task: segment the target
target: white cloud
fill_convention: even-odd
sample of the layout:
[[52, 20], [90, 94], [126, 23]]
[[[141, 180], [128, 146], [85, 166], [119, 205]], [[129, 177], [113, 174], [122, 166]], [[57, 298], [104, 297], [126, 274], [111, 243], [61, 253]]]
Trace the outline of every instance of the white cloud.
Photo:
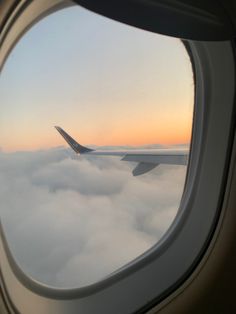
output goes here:
[[134, 164], [122, 161], [115, 157], [94, 157], [73, 159], [67, 156], [72, 153], [65, 149], [59, 148], [42, 151], [32, 152], [0, 153], [0, 183], [1, 217], [11, 249], [19, 264], [26, 273], [47, 284], [59, 287], [76, 287], [93, 283], [121, 267], [154, 245], [167, 229], [175, 217], [181, 197], [185, 176], [186, 168], [181, 166], [160, 166], [147, 174], [137, 177], [132, 177], [132, 169]]

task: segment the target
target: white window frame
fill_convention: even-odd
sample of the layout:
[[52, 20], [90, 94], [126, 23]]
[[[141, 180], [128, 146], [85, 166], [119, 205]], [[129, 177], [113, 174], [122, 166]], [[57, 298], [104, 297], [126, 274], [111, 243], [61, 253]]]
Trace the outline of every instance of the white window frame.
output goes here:
[[[13, 313], [32, 314], [61, 314], [91, 314], [96, 313], [111, 314], [128, 314], [144, 310], [146, 306], [160, 301], [182, 283], [193, 270], [199, 261], [211, 238], [214, 230], [221, 206], [223, 193], [225, 186], [225, 175], [228, 169], [229, 157], [231, 146], [231, 129], [234, 106], [235, 72], [233, 47], [230, 42], [200, 42], [188, 41], [195, 71], [195, 108], [190, 158], [185, 189], [178, 214], [167, 232], [157, 244], [141, 256], [103, 280], [89, 286], [76, 289], [55, 289], [44, 285], [27, 276], [15, 261], [10, 251], [1, 224], [0, 228], [0, 247], [1, 287], [8, 303]], [[44, 0], [22, 1], [12, 14], [8, 22], [0, 35], [0, 70], [9, 53], [21, 36], [33, 23], [54, 10], [69, 5], [68, 1]]]

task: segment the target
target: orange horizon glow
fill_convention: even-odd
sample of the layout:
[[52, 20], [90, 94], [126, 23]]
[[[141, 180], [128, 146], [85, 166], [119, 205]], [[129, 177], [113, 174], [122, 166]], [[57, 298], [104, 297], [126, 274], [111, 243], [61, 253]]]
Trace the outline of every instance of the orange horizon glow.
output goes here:
[[[191, 139], [191, 133], [192, 129], [191, 120], [191, 114], [189, 111], [189, 114], [182, 118], [173, 113], [171, 118], [167, 120], [163, 119], [159, 121], [148, 119], [148, 123], [139, 118], [134, 119], [132, 122], [126, 121], [116, 125], [116, 121], [112, 120], [113, 124], [107, 125], [104, 129], [104, 125], [99, 120], [97, 125], [92, 125], [85, 128], [81, 124], [79, 128], [73, 124], [66, 123], [60, 126], [75, 140], [82, 145], [87, 146], [138, 146], [159, 144], [165, 146], [188, 144]], [[39, 126], [35, 129], [31, 129], [30, 126], [18, 130], [18, 134], [8, 134], [5, 137], [3, 132], [1, 135], [1, 140], [2, 150], [7, 152], [36, 150], [54, 148], [54, 147], [63, 146], [67, 147], [68, 145], [62, 137], [53, 126], [48, 126], [43, 128]]]
[[[178, 145], [185, 144], [189, 144], [191, 137], [191, 127], [183, 128], [183, 130], [178, 130], [177, 134], [173, 130], [168, 132], [159, 133], [153, 133], [149, 130], [144, 133], [140, 130], [135, 130], [135, 137], [133, 132], [125, 133], [127, 132], [116, 133], [111, 136], [102, 137], [99, 139], [97, 135], [85, 134], [82, 136], [73, 132], [71, 132], [65, 129], [77, 142], [83, 145], [88, 146], [134, 146], [134, 147], [138, 146], [159, 144], [165, 146]], [[3, 151], [7, 152], [24, 151], [33, 151], [43, 149], [47, 149], [54, 148], [59, 146], [63, 146], [67, 147], [68, 145], [58, 132], [55, 129], [55, 134], [49, 137], [35, 138], [33, 139], [29, 136], [22, 138], [20, 142], [14, 143], [10, 141], [2, 147]]]
[[[141, 114], [134, 119], [122, 121], [118, 121], [111, 116], [110, 122], [104, 125], [103, 119], [99, 118], [96, 124], [86, 125], [85, 123], [78, 126], [72, 121], [66, 121], [59, 125], [75, 140], [82, 145], [88, 146], [138, 146], [158, 144], [165, 146], [184, 144], [189, 144], [191, 137], [192, 125], [191, 112], [183, 116], [179, 115], [176, 109], [172, 114], [170, 118], [166, 119], [165, 114], [161, 119], [155, 120], [151, 115], [147, 117], [146, 121], [143, 119]], [[8, 133], [2, 132], [0, 137], [2, 149], [9, 152], [27, 150], [27, 151], [34, 150], [47, 149], [59, 146], [68, 146], [66, 142], [53, 126], [45, 126], [42, 128], [40, 124], [33, 127], [29, 124], [21, 127], [18, 131], [17, 135], [13, 133]]]

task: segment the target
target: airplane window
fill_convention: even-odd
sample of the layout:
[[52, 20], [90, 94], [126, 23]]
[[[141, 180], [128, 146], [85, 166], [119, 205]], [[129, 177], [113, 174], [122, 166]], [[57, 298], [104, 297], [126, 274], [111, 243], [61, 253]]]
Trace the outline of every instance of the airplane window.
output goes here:
[[90, 12], [78, 6], [74, 6], [49, 15], [31, 28], [21, 39], [9, 56], [1, 75], [0, 93], [1, 105], [0, 128], [0, 206], [1, 219], [12, 254], [24, 272], [42, 283], [56, 287], [81, 287], [97, 282], [132, 261], [158, 243], [173, 221], [178, 210], [184, 186], [191, 135], [194, 95], [193, 75], [189, 56], [180, 40], [163, 36], [125, 25]]

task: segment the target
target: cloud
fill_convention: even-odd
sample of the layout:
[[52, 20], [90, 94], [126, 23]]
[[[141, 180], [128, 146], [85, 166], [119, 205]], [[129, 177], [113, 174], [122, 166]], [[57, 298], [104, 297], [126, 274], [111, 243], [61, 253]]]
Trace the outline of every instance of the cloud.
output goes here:
[[59, 287], [79, 287], [93, 283], [103, 278], [132, 260], [147, 250], [157, 242], [170, 225], [177, 212], [184, 184], [186, 168], [182, 166], [160, 166], [147, 174], [137, 177], [132, 177], [132, 170], [135, 164], [122, 161], [115, 157], [86, 157], [70, 158], [75, 155], [69, 150], [62, 148], [56, 148], [42, 151], [8, 153], [0, 152], [0, 183], [1, 217], [10, 247], [16, 260], [26, 273], [36, 279], [48, 285]]

